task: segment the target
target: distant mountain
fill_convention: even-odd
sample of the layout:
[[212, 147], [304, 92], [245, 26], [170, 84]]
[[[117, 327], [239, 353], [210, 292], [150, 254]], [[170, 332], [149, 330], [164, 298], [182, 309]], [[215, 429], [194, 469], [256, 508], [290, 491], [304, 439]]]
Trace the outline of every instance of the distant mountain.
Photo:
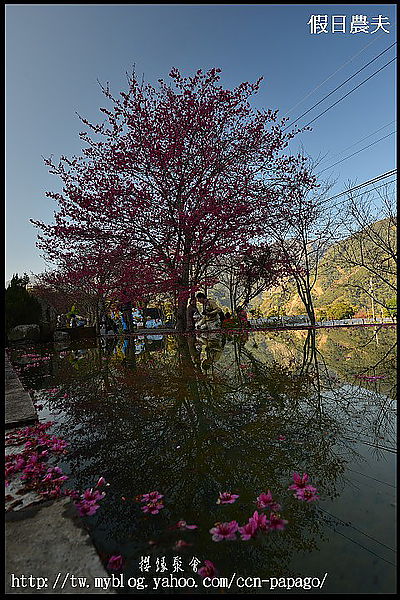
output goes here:
[[[344, 244], [357, 244], [357, 238], [350, 237], [343, 241], [332, 244], [326, 251], [320, 261], [317, 280], [313, 289], [314, 305], [316, 309], [328, 307], [334, 303], [341, 302], [348, 302], [357, 309], [365, 308], [371, 311], [371, 298], [365, 290], [369, 290], [372, 282], [373, 297], [386, 301], [394, 297], [394, 290], [389, 286], [385, 284], [363, 267], [355, 267], [347, 264], [338, 258], [342, 253]], [[280, 286], [263, 294], [260, 309], [265, 315], [278, 309], [280, 314], [304, 314], [304, 307], [298, 295], [294, 282], [287, 281], [284, 286]], [[370, 243], [366, 243], [367, 252], [372, 256], [376, 255], [377, 260], [382, 258], [382, 254]], [[380, 221], [373, 225], [381, 229], [385, 227], [385, 221]], [[396, 231], [388, 231], [386, 235], [393, 236], [392, 241], [394, 241]], [[394, 275], [389, 277], [392, 283], [396, 282]], [[378, 313], [380, 309], [376, 306]]]

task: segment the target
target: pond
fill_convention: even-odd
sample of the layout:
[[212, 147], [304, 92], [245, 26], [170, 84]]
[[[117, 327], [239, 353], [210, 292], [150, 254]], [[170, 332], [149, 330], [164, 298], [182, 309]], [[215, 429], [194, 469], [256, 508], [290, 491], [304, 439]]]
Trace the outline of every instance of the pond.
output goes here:
[[[100, 476], [109, 484], [95, 514], [83, 518], [105, 567], [111, 556], [123, 556], [123, 571], [108, 571], [125, 582], [124, 593], [154, 593], [153, 577], [160, 578], [157, 593], [225, 593], [220, 585], [206, 587], [196, 570], [208, 560], [214, 564], [226, 593], [244, 594], [287, 593], [290, 584], [294, 593], [395, 593], [396, 358], [396, 332], [394, 326], [353, 327], [312, 332], [298, 331], [256, 332], [229, 334], [209, 333], [200, 338], [186, 335], [150, 335], [127, 338], [102, 338], [86, 347], [70, 348], [55, 345], [13, 349], [9, 354], [13, 363], [20, 366], [23, 384], [33, 391], [41, 422], [54, 422], [49, 432], [68, 442], [68, 452], [56, 463], [69, 478], [63, 488], [81, 490], [94, 487]], [[236, 521], [241, 528], [256, 511], [270, 518], [271, 503], [277, 503], [275, 520], [283, 529], [259, 530], [250, 540], [242, 540], [238, 530], [231, 535], [237, 539], [214, 541], [210, 531], [216, 524]], [[293, 473], [308, 474], [308, 483], [318, 490], [309, 501], [297, 497], [293, 489]], [[154, 490], [163, 496], [157, 514], [142, 511], [146, 503], [140, 496]], [[256, 498], [270, 490], [273, 499], [266, 509], [256, 505]], [[231, 503], [216, 503], [224, 491], [239, 496]], [[171, 577], [188, 579], [188, 586], [179, 588]], [[36, 352], [44, 361], [28, 357]], [[144, 576], [149, 587], [139, 586]], [[188, 529], [182, 521], [198, 528]]]

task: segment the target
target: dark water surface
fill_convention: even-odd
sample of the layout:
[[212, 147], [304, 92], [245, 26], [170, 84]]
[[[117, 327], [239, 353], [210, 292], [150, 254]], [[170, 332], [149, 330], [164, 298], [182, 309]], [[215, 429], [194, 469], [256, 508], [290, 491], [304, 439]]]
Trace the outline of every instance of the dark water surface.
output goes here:
[[[41, 421], [56, 421], [50, 431], [69, 443], [69, 451], [59, 465], [70, 478], [65, 487], [82, 490], [93, 486], [101, 475], [111, 483], [96, 515], [83, 517], [105, 566], [110, 555], [124, 555], [124, 578], [145, 576], [150, 584], [145, 590], [125, 589], [125, 593], [153, 593], [152, 577], [194, 577], [198, 588], [164, 588], [156, 593], [221, 593], [222, 589], [205, 589], [189, 564], [195, 556], [199, 561], [212, 560], [221, 577], [298, 578], [325, 578], [323, 589], [292, 589], [290, 593], [395, 593], [395, 461], [396, 457], [395, 404], [396, 365], [395, 358], [396, 331], [393, 327], [353, 328], [307, 332], [302, 331], [258, 332], [230, 335], [209, 334], [201, 339], [175, 335], [101, 339], [95, 347], [72, 349], [53, 346], [37, 346], [32, 350], [52, 356], [45, 364], [22, 369], [24, 385], [34, 390]], [[288, 522], [285, 531], [274, 531], [249, 541], [212, 541], [209, 530], [217, 522], [237, 520], [242, 526], [254, 512], [256, 496], [269, 489], [282, 506], [281, 514]], [[319, 501], [308, 503], [297, 500], [288, 488], [294, 471], [307, 474], [319, 493]], [[165, 507], [158, 515], [144, 515], [135, 496], [155, 490], [164, 495]], [[239, 588], [234, 583], [226, 593], [272, 593], [266, 582], [263, 587]], [[227, 491], [241, 496], [234, 504], [217, 505], [218, 493]], [[180, 520], [199, 526], [197, 530], [180, 531], [171, 527]], [[23, 365], [23, 349], [11, 352], [13, 363]], [[139, 570], [140, 557], [150, 557], [150, 571]], [[183, 571], [173, 572], [174, 556], [181, 560]], [[191, 545], [175, 549], [177, 540], [182, 540]], [[160, 571], [163, 556], [167, 570]], [[52, 395], [43, 390], [58, 388]], [[272, 591], [288, 593], [278, 587]]]

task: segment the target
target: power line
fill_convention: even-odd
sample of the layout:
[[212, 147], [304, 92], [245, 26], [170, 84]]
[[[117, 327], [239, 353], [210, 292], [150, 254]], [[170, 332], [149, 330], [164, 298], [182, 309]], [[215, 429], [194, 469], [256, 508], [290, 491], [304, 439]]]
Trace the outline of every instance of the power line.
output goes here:
[[343, 440], [344, 439], [348, 440], [355, 443], [359, 443], [376, 448], [377, 449], [383, 450], [397, 454], [397, 449], [395, 448], [391, 448], [379, 445], [356, 439], [352, 439], [344, 436]]
[[394, 488], [396, 488], [397, 487], [391, 484], [377, 479], [373, 477], [368, 475], [354, 470], [347, 467], [347, 470], [351, 471], [358, 474], [373, 480], [391, 487]]
[[380, 559], [395, 567], [396, 567], [396, 564], [382, 557], [353, 539], [347, 536], [333, 527], [331, 527], [335, 532], [352, 542], [359, 546], [361, 548], [365, 550]]
[[379, 35], [360, 50], [355, 54], [347, 61], [344, 63], [335, 71], [327, 78], [310, 91], [310, 92], [292, 107], [284, 113], [284, 117], [285, 116], [300, 104], [311, 95], [325, 83], [330, 79], [357, 56], [373, 43], [379, 39], [383, 38], [383, 32]]
[[346, 522], [334, 515], [319, 506], [319, 510], [325, 513], [331, 517], [335, 519], [340, 523], [351, 528], [372, 540], [391, 551], [395, 553], [397, 553], [395, 549], [389, 546], [366, 533], [356, 527], [349, 522]]
[[295, 123], [321, 103], [329, 97], [339, 89], [363, 70], [368, 66], [393, 47], [397, 42], [395, 42], [383, 51], [362, 67], [355, 73], [348, 78], [328, 94], [300, 116], [296, 119], [289, 125], [282, 131], [284, 131], [290, 127], [292, 127]]
[[303, 127], [307, 127], [328, 111], [335, 106], [341, 101], [348, 96], [357, 89], [382, 70], [396, 60], [397, 57], [395, 57], [389, 61], [379, 69], [347, 93], [317, 116], [308, 123]]
[[374, 190], [381, 189], [379, 188], [385, 187], [385, 186], [395, 182], [397, 180], [395, 179], [391, 181], [389, 181], [379, 186], [372, 188], [371, 189], [366, 191], [367, 192], [362, 192], [362, 193], [352, 197], [354, 198], [354, 199], [364, 194], [364, 193], [368, 193]]
[[[342, 154], [347, 150], [353, 147], [372, 136], [373, 135], [378, 132], [392, 124], [396, 122], [393, 119], [392, 121], [383, 126], [382, 126], [373, 132], [362, 138], [356, 142], [345, 148], [339, 152], [330, 157], [330, 159], [332, 159]], [[328, 159], [324, 159], [320, 162], [324, 162]]]
[[374, 178], [347, 190], [330, 198], [324, 201], [324, 203], [337, 198], [350, 192], [355, 190], [377, 182], [388, 177], [390, 177], [396, 173], [397, 171], [398, 170], [394, 169], [390, 171], [389, 171]]
[[350, 158], [367, 149], [371, 147], [377, 143], [396, 133], [396, 131], [394, 131], [379, 139], [365, 147], [338, 161], [329, 167], [323, 169], [316, 175], [319, 175], [325, 171], [330, 169], [339, 164]]
[[[363, 195], [364, 194], [372, 192], [372, 191], [380, 188], [395, 182], [396, 180], [395, 178], [394, 180], [386, 182], [380, 186], [375, 187], [370, 189], [368, 189], [355, 196], [351, 195], [353, 199], [357, 198]], [[342, 206], [343, 202], [338, 202], [330, 206], [331, 209], [335, 208], [340, 207]], [[327, 199], [327, 200], [322, 201], [321, 200], [320, 205], [324, 204], [330, 200], [331, 199]], [[344, 193], [339, 195], [342, 195], [346, 193], [347, 192], [342, 192]]]

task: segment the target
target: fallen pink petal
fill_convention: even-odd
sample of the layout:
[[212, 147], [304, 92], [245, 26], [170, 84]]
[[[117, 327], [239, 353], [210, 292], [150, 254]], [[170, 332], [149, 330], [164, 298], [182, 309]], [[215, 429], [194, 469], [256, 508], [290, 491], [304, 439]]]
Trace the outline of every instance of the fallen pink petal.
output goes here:
[[110, 570], [120, 570], [123, 568], [124, 564], [124, 560], [122, 556], [120, 555], [114, 555], [109, 558], [108, 562], [107, 567]]
[[262, 493], [257, 497], [256, 504], [259, 509], [267, 509], [267, 508], [275, 512], [280, 510], [281, 508], [280, 504], [276, 503], [273, 499], [272, 494], [269, 489], [266, 493]]
[[247, 541], [254, 537], [257, 532], [258, 528], [254, 520], [249, 520], [249, 522], [243, 526], [238, 528], [238, 532], [239, 532], [243, 541]]
[[182, 520], [176, 523], [175, 527], [182, 530], [193, 530], [198, 528], [198, 526], [196, 525], [188, 525], [186, 521]]
[[231, 504], [235, 502], [239, 497], [239, 495], [233, 494], [229, 492], [225, 492], [221, 493], [220, 491], [219, 496], [219, 497], [217, 501], [217, 504]]
[[318, 500], [319, 498], [317, 491], [317, 489], [311, 486], [307, 486], [304, 488], [296, 490], [294, 495], [297, 499], [308, 502], [312, 502]]
[[154, 515], [159, 513], [159, 511], [163, 509], [164, 505], [160, 502], [159, 502], [153, 501], [155, 502], [150, 502], [141, 507], [141, 510], [145, 513]]
[[175, 543], [174, 548], [174, 549], [178, 550], [187, 547], [191, 546], [194, 544], [188, 543], [184, 540], [179, 540]]
[[164, 497], [164, 496], [157, 491], [153, 491], [142, 495], [140, 497], [140, 501], [143, 502], [156, 502]]
[[301, 489], [305, 487], [306, 487], [309, 478], [308, 474], [304, 473], [301, 477], [297, 472], [293, 473], [293, 479], [294, 483], [287, 488], [293, 490]]
[[204, 566], [200, 567], [198, 570], [198, 574], [203, 578], [207, 577], [211, 578], [215, 577], [218, 573], [218, 572], [213, 562], [212, 562], [208, 560], [204, 560]]
[[279, 514], [271, 513], [269, 517], [269, 521], [268, 528], [271, 530], [284, 530], [288, 522], [287, 520], [281, 518]]
[[238, 530], [238, 525], [237, 521], [233, 521], [229, 522], [221, 523], [216, 523], [214, 527], [209, 530], [212, 535], [212, 540], [216, 542], [224, 540], [232, 540], [236, 539], [236, 533]]

